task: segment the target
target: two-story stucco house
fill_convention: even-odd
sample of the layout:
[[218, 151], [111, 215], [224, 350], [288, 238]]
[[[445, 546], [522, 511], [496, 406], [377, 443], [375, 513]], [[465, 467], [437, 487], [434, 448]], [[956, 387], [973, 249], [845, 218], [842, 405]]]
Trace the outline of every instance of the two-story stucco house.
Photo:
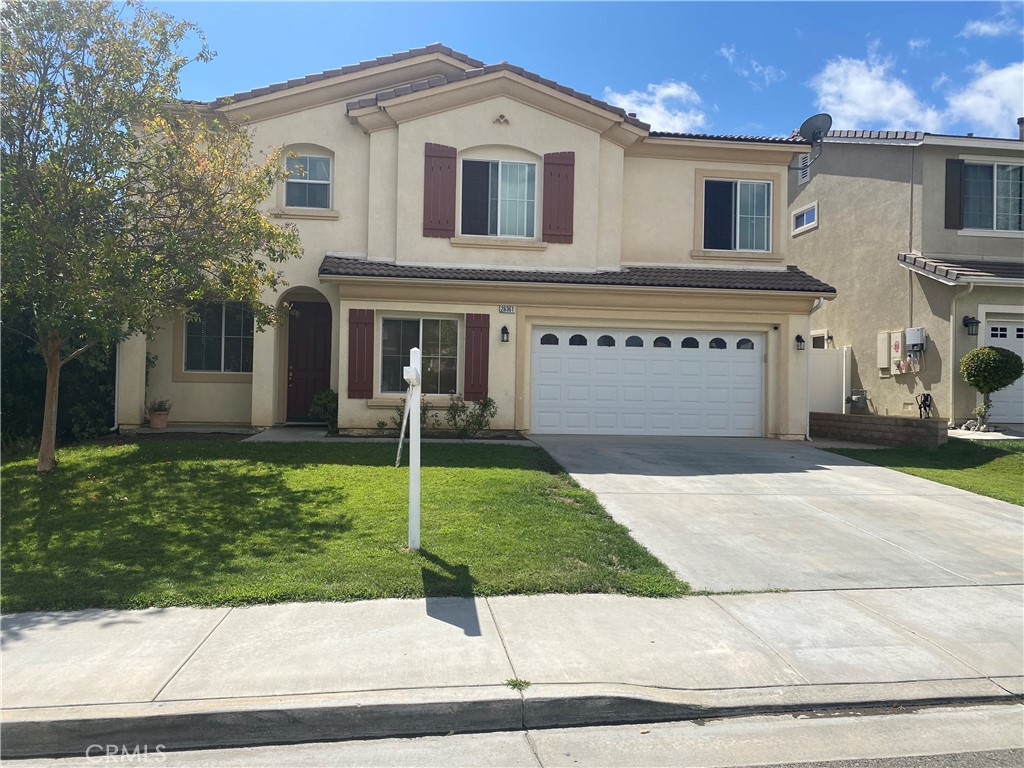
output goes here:
[[[969, 418], [981, 399], [961, 378], [958, 361], [971, 349], [985, 345], [1006, 347], [1024, 355], [1024, 125], [1021, 140], [939, 135], [918, 132], [834, 131], [827, 135], [821, 156], [808, 168], [790, 173], [790, 260], [836, 287], [839, 296], [812, 316], [812, 346], [852, 347], [852, 388], [866, 390], [868, 411], [880, 414], [918, 416], [918, 395], [931, 394], [936, 416], [958, 425]], [[1024, 423], [1024, 383], [993, 393], [992, 423], [1008, 425]]]
[[[257, 146], [284, 145], [293, 175], [267, 203], [268, 214], [299, 227], [304, 256], [283, 266], [289, 288], [265, 300], [292, 306], [287, 325], [257, 333], [241, 307], [206, 303], [195, 319], [169, 318], [153, 339], [132, 338], [120, 346], [117, 414], [124, 429], [143, 424], [146, 398], [173, 399], [172, 424], [218, 423], [266, 427], [306, 418], [314, 391], [337, 389], [341, 427], [372, 427], [391, 416], [403, 396], [402, 370], [414, 346], [423, 350], [425, 394], [441, 405], [453, 391], [472, 401], [489, 394], [500, 409], [491, 426], [543, 433], [764, 436], [802, 440], [807, 432], [807, 364], [794, 339], [808, 336], [812, 309], [834, 296], [833, 288], [788, 265], [787, 168], [809, 145], [798, 139], [653, 133], [632, 114], [506, 63], [489, 66], [438, 44], [239, 94], [207, 105], [210, 110], [251, 120]], [[157, 361], [146, 379], [147, 353]]]

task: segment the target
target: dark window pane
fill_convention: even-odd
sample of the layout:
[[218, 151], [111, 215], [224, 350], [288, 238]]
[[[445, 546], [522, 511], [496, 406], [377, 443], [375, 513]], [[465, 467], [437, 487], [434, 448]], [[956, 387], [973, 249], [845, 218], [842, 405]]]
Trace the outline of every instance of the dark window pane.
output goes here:
[[185, 356], [185, 369], [200, 371], [221, 371], [221, 351], [222, 317], [223, 305], [215, 302], [201, 302], [197, 309], [197, 317], [186, 322]]
[[585, 336], [579, 334], [575, 334], [570, 338], [569, 343], [570, 346], [587, 346], [587, 340]]
[[226, 372], [238, 372], [242, 371], [242, 338], [234, 337], [236, 338], [226, 338], [224, 344], [224, 366], [223, 370]]
[[440, 321], [427, 319], [422, 321], [422, 352], [424, 357], [435, 357], [439, 355], [439, 329]]
[[554, 334], [547, 333], [542, 336], [540, 342], [541, 345], [558, 345], [559, 341], [558, 337]]
[[659, 336], [654, 340], [653, 347], [658, 348], [670, 348], [671, 344], [669, 339], [663, 336]]
[[457, 385], [457, 362], [455, 358], [441, 358], [440, 362], [441, 366], [439, 374], [439, 381], [436, 394], [448, 394], [456, 391]]
[[727, 344], [722, 338], [716, 337], [709, 342], [709, 348], [719, 350], [723, 349], [727, 349]]
[[752, 340], [747, 338], [742, 338], [737, 342], [736, 347], [737, 349], [746, 350], [754, 350], [754, 344]]
[[615, 339], [609, 335], [602, 335], [597, 342], [597, 346], [602, 347], [615, 347]]
[[812, 349], [826, 349], [826, 338], [823, 336], [812, 336]]
[[964, 169], [964, 227], [978, 229], [992, 229], [994, 225], [994, 178], [992, 165], [983, 165], [965, 164]]
[[439, 354], [443, 356], [456, 357], [458, 352], [458, 323], [454, 320], [440, 320], [439, 323], [439, 330], [438, 334], [439, 344]]
[[643, 340], [638, 336], [633, 335], [627, 338], [625, 345], [627, 347], [631, 347], [635, 348], [644, 346]]
[[286, 206], [301, 207], [307, 207], [308, 198], [307, 192], [308, 185], [300, 182], [288, 182], [286, 185]]
[[734, 199], [735, 182], [725, 181], [706, 180], [704, 194], [704, 248], [708, 250], [735, 250], [735, 228]]
[[307, 197], [307, 207], [327, 209], [330, 207], [330, 185], [326, 184], [308, 184]]
[[491, 163], [486, 161], [464, 160], [462, 166], [462, 233], [472, 235], [490, 235], [489, 227]]
[[400, 356], [394, 355], [386, 355], [382, 357], [381, 378], [381, 392], [401, 392], [406, 390], [406, 383], [403, 377], [403, 362]]
[[692, 349], [699, 348], [699, 343], [697, 339], [693, 337], [686, 337], [681, 343], [681, 348], [690, 348]]

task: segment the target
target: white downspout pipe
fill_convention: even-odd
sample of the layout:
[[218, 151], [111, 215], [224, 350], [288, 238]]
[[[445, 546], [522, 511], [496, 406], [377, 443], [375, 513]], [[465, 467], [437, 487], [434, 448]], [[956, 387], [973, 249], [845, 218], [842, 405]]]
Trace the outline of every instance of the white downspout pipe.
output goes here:
[[955, 346], [956, 335], [958, 331], [957, 321], [957, 300], [962, 296], [966, 296], [973, 291], [975, 286], [973, 282], [968, 284], [967, 290], [958, 294], [955, 289], [951, 303], [950, 320], [949, 368], [950, 372], [949, 393], [949, 415], [947, 423], [949, 428], [955, 428], [955, 420], [954, 397], [957, 372]]

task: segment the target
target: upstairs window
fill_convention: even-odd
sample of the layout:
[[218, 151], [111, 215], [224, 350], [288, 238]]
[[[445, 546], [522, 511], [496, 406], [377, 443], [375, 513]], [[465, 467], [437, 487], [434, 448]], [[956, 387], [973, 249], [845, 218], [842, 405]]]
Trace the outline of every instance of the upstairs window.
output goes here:
[[771, 250], [771, 204], [772, 184], [765, 181], [740, 181], [705, 179], [704, 196], [704, 250], [750, 251], [767, 252]]
[[286, 184], [285, 206], [292, 207], [331, 209], [331, 158], [312, 155], [302, 155], [286, 158], [286, 169], [289, 175]]
[[1019, 232], [1024, 230], [1024, 165], [965, 163], [963, 182], [963, 228]]
[[817, 212], [817, 204], [813, 203], [797, 211], [792, 214], [792, 234], [796, 235], [809, 230], [816, 228], [818, 223]]
[[184, 370], [200, 372], [252, 372], [253, 352], [253, 315], [245, 305], [239, 302], [201, 302], [196, 308], [195, 316], [186, 320]]
[[535, 163], [474, 160], [462, 161], [462, 234], [508, 237], [534, 238], [536, 226], [536, 182], [537, 168]]

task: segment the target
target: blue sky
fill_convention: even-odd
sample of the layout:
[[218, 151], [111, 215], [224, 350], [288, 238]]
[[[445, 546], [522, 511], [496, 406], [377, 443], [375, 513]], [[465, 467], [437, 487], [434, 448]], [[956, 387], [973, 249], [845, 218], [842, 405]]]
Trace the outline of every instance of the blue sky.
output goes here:
[[1016, 137], [1016, 118], [1024, 112], [1024, 4], [1019, 2], [899, 2], [523, 3], [158, 2], [152, 6], [197, 23], [218, 55], [212, 63], [191, 65], [183, 74], [182, 97], [207, 100], [438, 41], [487, 63], [508, 61], [575, 89], [636, 112], [660, 131], [786, 135], [811, 114], [825, 110], [834, 116], [834, 128], [892, 129]]

